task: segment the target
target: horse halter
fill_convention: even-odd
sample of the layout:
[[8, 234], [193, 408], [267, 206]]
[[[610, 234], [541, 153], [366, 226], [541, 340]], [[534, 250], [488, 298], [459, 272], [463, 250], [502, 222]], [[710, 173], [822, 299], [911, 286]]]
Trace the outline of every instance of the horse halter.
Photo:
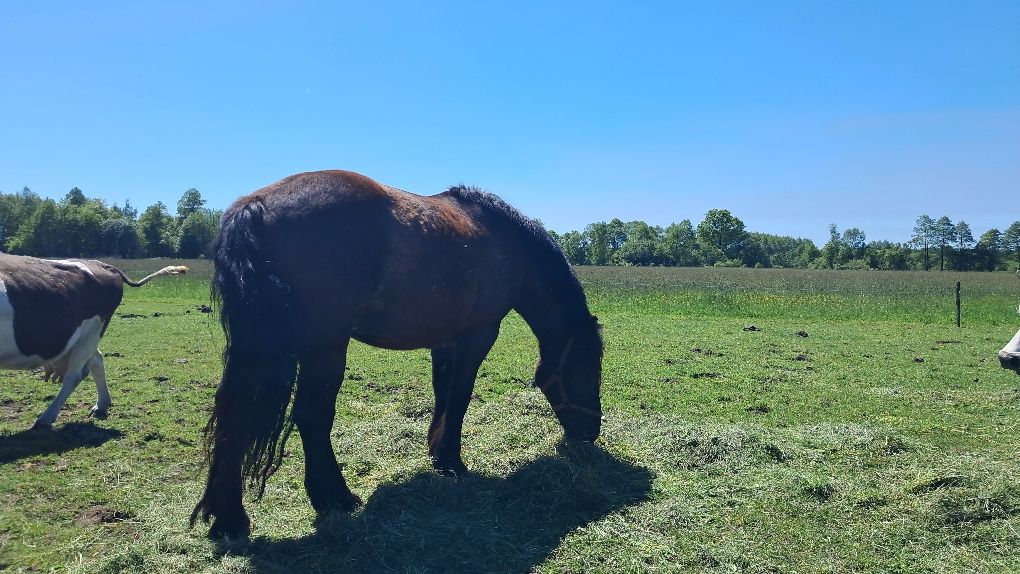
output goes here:
[[555, 413], [565, 409], [572, 409], [598, 418], [602, 418], [602, 412], [586, 408], [569, 401], [562, 378], [562, 370], [569, 352], [574, 342], [574, 336], [571, 336], [568, 340], [566, 345], [555, 370], [545, 383], [539, 387], [548, 397], [554, 384], [558, 387], [560, 398], [560, 402], [552, 406]]

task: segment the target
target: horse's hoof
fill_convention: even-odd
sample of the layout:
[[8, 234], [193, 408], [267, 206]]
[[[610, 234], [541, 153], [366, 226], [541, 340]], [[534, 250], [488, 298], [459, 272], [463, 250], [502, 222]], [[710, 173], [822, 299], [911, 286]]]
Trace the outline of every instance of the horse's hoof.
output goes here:
[[467, 475], [469, 471], [462, 461], [458, 460], [454, 461], [442, 461], [434, 458], [432, 462], [434, 468], [440, 475], [447, 476], [454, 476], [459, 477]]
[[45, 423], [37, 420], [32, 426], [29, 430], [34, 431], [52, 431], [53, 427], [52, 423]]
[[100, 419], [106, 419], [108, 416], [108, 409], [101, 409], [97, 406], [93, 406], [91, 410], [89, 416], [93, 418]]
[[215, 540], [247, 540], [250, 535], [250, 521], [246, 516], [239, 519], [232, 519], [216, 518], [213, 522], [208, 534], [208, 538]]
[[323, 517], [333, 513], [348, 513], [352, 512], [364, 504], [358, 495], [350, 493], [348, 497], [340, 498], [332, 498], [324, 501], [312, 502], [312, 505], [319, 517]]

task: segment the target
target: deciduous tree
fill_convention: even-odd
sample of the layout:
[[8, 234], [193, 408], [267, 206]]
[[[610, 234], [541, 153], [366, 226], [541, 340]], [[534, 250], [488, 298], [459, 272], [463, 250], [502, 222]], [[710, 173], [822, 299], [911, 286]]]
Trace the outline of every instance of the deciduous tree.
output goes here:
[[174, 254], [175, 235], [174, 220], [168, 213], [165, 205], [160, 201], [145, 210], [140, 217], [138, 222], [144, 253], [149, 257], [168, 257]]
[[718, 258], [720, 254], [728, 260], [739, 259], [740, 255], [748, 236], [744, 223], [725, 209], [712, 209], [707, 212], [705, 218], [697, 227], [697, 236], [703, 251], [709, 248], [709, 254], [714, 258]]
[[929, 250], [933, 240], [933, 233], [935, 221], [929, 216], [925, 214], [920, 216], [916, 219], [911, 242], [914, 246], [922, 250], [923, 254], [924, 270], [927, 271], [930, 269], [930, 263]]

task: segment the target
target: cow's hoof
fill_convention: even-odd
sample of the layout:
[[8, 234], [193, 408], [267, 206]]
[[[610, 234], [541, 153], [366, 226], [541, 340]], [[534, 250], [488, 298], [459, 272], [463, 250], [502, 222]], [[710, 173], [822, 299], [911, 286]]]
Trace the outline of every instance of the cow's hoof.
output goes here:
[[108, 409], [104, 408], [100, 409], [97, 404], [97, 406], [93, 406], [90, 412], [90, 417], [98, 419], [106, 419], [108, 416]]
[[1020, 374], [1020, 354], [1007, 352], [1002, 351], [998, 353], [998, 359], [999, 357], [1001, 367], [1005, 369], [1012, 370]]
[[29, 430], [34, 431], [52, 431], [53, 427], [52, 423], [47, 423], [37, 420]]

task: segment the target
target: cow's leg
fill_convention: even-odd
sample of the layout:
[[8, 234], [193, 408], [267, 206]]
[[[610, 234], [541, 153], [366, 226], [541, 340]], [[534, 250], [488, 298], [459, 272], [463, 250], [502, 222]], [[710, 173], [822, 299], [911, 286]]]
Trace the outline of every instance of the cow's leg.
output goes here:
[[349, 511], [361, 504], [361, 500], [351, 492], [344, 479], [337, 462], [330, 438], [335, 415], [337, 396], [343, 379], [348, 339], [337, 348], [302, 354], [300, 358], [300, 368], [292, 416], [302, 438], [305, 460], [305, 488], [311, 503], [320, 516], [333, 511]]
[[439, 471], [460, 474], [468, 472], [461, 458], [461, 438], [463, 421], [470, 399], [478, 369], [498, 336], [499, 323], [460, 336], [450, 345], [432, 350], [433, 366], [432, 380], [435, 394], [435, 409], [428, 436], [429, 453], [434, 467]]
[[37, 429], [47, 429], [51, 428], [57, 417], [61, 408], [88, 370], [87, 363], [95, 353], [101, 333], [102, 323], [97, 320], [88, 320], [79, 327], [80, 332], [77, 343], [68, 351], [66, 372], [63, 374], [61, 388], [49, 406], [37, 419], [32, 428]]
[[96, 384], [98, 394], [97, 403], [91, 408], [91, 416], [98, 418], [105, 418], [108, 414], [108, 410], [112, 403], [106, 379], [105, 368], [102, 354], [98, 349], [95, 354], [88, 361], [87, 366], [88, 370]]
[[75, 389], [82, 378], [82, 369], [78, 368], [73, 370], [69, 370], [62, 378], [62, 382], [60, 390], [49, 406], [37, 419], [32, 427], [33, 430], [46, 430], [51, 428], [59, 414], [60, 410], [67, 399]]

